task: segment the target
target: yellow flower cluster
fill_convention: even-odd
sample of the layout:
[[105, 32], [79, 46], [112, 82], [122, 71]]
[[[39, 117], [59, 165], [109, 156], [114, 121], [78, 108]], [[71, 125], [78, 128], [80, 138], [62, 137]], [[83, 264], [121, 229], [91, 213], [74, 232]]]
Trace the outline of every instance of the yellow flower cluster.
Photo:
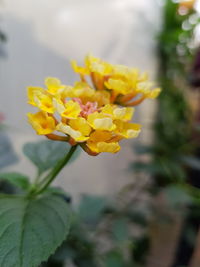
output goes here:
[[109, 101], [123, 106], [135, 106], [141, 103], [144, 99], [149, 98], [153, 99], [157, 97], [161, 91], [160, 88], [156, 88], [152, 89], [153, 85], [149, 80], [147, 73], [140, 74], [138, 69], [132, 68], [122, 65], [114, 65], [101, 60], [101, 59], [93, 57], [92, 55], [88, 55], [85, 59], [85, 66], [83, 67], [77, 66], [76, 62], [72, 60], [72, 66], [75, 72], [79, 73], [82, 81], [86, 83], [86, 76], [90, 75], [93, 85], [97, 90], [110, 93]]
[[[40, 87], [28, 87], [28, 103], [36, 107], [40, 110], [35, 114], [27, 113], [29, 121], [38, 134], [43, 135], [53, 140], [67, 141], [72, 145], [79, 144], [89, 155], [96, 155], [102, 152], [107, 152], [116, 153], [120, 148], [119, 141], [125, 138], [127, 139], [137, 137], [140, 131], [141, 125], [130, 122], [134, 112], [134, 107], [129, 107], [140, 103], [146, 98], [156, 98], [160, 91], [160, 88], [151, 89], [152, 83], [149, 82], [146, 74], [140, 75], [137, 70], [120, 65], [112, 65], [92, 56], [87, 56], [85, 60], [85, 67], [78, 67], [75, 61], [72, 62], [73, 69], [81, 75], [81, 81], [77, 82], [72, 86], [63, 85], [57, 78], [47, 78], [45, 81], [45, 89]], [[93, 86], [86, 80], [86, 75], [90, 75]]]

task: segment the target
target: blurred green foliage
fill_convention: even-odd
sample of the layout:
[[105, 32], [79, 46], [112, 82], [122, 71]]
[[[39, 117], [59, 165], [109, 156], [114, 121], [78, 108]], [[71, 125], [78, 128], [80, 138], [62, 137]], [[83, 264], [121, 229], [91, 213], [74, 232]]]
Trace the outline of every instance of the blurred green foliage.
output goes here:
[[178, 4], [170, 0], [166, 0], [164, 6], [162, 31], [158, 37], [158, 53], [159, 63], [158, 80], [162, 89], [162, 93], [158, 99], [158, 106], [156, 122], [153, 127], [154, 135], [154, 141], [151, 146], [137, 145], [136, 150], [139, 154], [150, 154], [151, 160], [148, 164], [140, 161], [132, 163], [132, 166], [137, 172], [142, 171], [152, 175], [155, 182], [154, 186], [158, 188], [176, 183], [183, 183], [187, 182], [188, 174], [188, 168], [200, 168], [200, 160], [194, 156], [195, 150], [198, 146], [192, 138], [192, 134], [193, 128], [191, 110], [186, 95], [188, 73], [195, 51], [193, 45], [194, 35], [194, 31], [200, 20], [197, 12], [193, 9], [189, 10], [186, 14], [182, 15], [178, 12], [179, 8]]

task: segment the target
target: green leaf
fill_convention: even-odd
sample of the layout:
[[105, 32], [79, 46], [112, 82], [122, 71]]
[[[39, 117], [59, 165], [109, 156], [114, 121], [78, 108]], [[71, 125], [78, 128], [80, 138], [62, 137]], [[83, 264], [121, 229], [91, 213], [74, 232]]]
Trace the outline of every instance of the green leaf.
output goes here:
[[129, 235], [129, 228], [127, 220], [125, 218], [121, 218], [115, 221], [114, 222], [112, 228], [112, 232], [114, 237], [118, 242], [122, 242], [122, 243], [129, 240], [130, 236]]
[[48, 187], [46, 190], [46, 192], [50, 193], [50, 194], [59, 196], [63, 198], [67, 203], [70, 203], [71, 202], [71, 198], [70, 194], [66, 192], [63, 188], [57, 187]]
[[182, 206], [187, 205], [192, 203], [192, 198], [187, 191], [180, 187], [176, 185], [170, 185], [163, 190], [168, 201], [172, 206], [176, 207], [181, 205]]
[[86, 222], [90, 222], [94, 223], [97, 222], [103, 211], [106, 205], [107, 201], [106, 201], [105, 197], [89, 196], [88, 197], [87, 195], [83, 197], [79, 207], [79, 215], [82, 220]]
[[70, 218], [70, 214], [67, 203], [60, 197], [50, 195], [46, 195], [35, 198], [30, 198], [19, 196], [13, 196], [1, 195], [0, 198], [0, 267], [38, 267], [41, 262], [46, 261], [67, 236], [69, 230]]
[[20, 173], [15, 172], [11, 172], [9, 173], [0, 173], [0, 180], [3, 180], [9, 182], [10, 184], [23, 190], [28, 190], [30, 186], [29, 178], [27, 176]]
[[[61, 142], [57, 141], [45, 140], [40, 142], [32, 143], [28, 143], [24, 145], [23, 150], [24, 153], [35, 165], [37, 167], [40, 174], [54, 167], [59, 160], [60, 160], [67, 154], [71, 147], [68, 143]], [[76, 158], [79, 153], [80, 152], [76, 152], [73, 156], [70, 162]]]

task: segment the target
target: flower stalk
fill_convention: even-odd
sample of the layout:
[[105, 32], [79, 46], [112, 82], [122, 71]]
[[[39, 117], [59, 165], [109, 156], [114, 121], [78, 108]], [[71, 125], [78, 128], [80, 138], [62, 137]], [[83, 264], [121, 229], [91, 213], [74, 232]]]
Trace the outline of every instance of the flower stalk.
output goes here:
[[56, 165], [44, 179], [37, 185], [36, 186], [34, 190], [29, 193], [32, 195], [38, 195], [44, 192], [47, 188], [53, 181], [60, 172], [67, 164], [70, 160], [77, 148], [77, 144], [76, 146], [72, 146], [69, 151], [64, 158], [59, 161], [58, 162]]

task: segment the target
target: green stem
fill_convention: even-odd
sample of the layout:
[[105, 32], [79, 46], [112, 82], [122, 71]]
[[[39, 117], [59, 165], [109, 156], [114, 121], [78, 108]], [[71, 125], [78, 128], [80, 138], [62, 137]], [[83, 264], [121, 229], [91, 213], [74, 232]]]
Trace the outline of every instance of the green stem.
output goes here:
[[37, 184], [38, 184], [40, 180], [41, 172], [39, 171], [38, 170], [37, 175], [35, 179], [35, 186], [37, 186]]
[[43, 193], [46, 189], [48, 187], [58, 174], [69, 161], [71, 158], [77, 147], [78, 146], [72, 146], [71, 148], [65, 157], [59, 161], [56, 165], [51, 171], [44, 179], [41, 184], [41, 187], [40, 187], [33, 193], [37, 195]]

